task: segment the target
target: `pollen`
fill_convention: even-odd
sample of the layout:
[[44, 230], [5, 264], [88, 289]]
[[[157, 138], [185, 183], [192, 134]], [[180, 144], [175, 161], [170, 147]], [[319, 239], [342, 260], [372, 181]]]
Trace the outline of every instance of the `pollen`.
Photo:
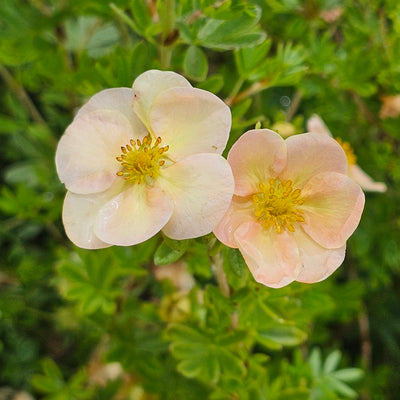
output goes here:
[[122, 168], [117, 172], [117, 176], [123, 177], [127, 182], [140, 184], [143, 182], [150, 184], [159, 175], [161, 167], [165, 165], [166, 158], [165, 153], [170, 149], [168, 145], [161, 147], [162, 138], [158, 137], [153, 141], [152, 137], [148, 134], [142, 140], [138, 139], [137, 140], [131, 139], [129, 143], [121, 147], [122, 154], [115, 159], [120, 163]]
[[294, 189], [292, 181], [281, 182], [279, 178], [271, 178], [267, 184], [259, 183], [259, 192], [253, 195], [254, 214], [265, 229], [275, 229], [276, 233], [281, 233], [286, 230], [294, 233], [297, 224], [305, 221], [300, 206], [304, 203], [304, 199], [302, 198], [300, 189]]
[[336, 137], [335, 140], [337, 141], [344, 151], [349, 165], [355, 165], [356, 163], [357, 158], [351, 145], [347, 142], [341, 140], [340, 138]]

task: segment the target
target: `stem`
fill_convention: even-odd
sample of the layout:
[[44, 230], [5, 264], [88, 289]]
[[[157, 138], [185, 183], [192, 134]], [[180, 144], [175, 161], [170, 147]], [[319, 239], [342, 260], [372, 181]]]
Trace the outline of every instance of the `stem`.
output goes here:
[[286, 121], [289, 122], [291, 121], [297, 110], [300, 104], [302, 98], [302, 94], [300, 91], [296, 91], [293, 97], [293, 99], [287, 112], [286, 117]]
[[250, 96], [260, 92], [263, 90], [267, 89], [269, 86], [268, 82], [266, 80], [262, 80], [264, 81], [256, 82], [251, 86], [240, 93], [230, 100], [230, 103], [226, 103], [229, 105], [232, 105], [241, 101], [245, 99]]
[[172, 46], [168, 44], [168, 40], [174, 29], [175, 15], [175, 0], [165, 0], [165, 6], [164, 11], [162, 14], [162, 22], [161, 20], [162, 27], [162, 31], [160, 51], [160, 60], [162, 68], [165, 69], [169, 68], [171, 63], [172, 50]]
[[232, 90], [228, 97], [225, 100], [225, 102], [228, 106], [232, 104], [233, 101], [238, 94], [244, 82], [244, 80], [243, 78], [239, 78]]
[[0, 65], [0, 76], [2, 77], [6, 84], [24, 106], [27, 110], [32, 120], [36, 122], [41, 124], [45, 124], [45, 121], [26, 92], [24, 88], [17, 81], [7, 69], [2, 65]]
[[221, 252], [220, 252], [212, 256], [213, 266], [213, 270], [215, 274], [219, 288], [220, 288], [222, 294], [226, 297], [230, 297], [230, 289], [225, 272], [223, 268], [223, 258]]

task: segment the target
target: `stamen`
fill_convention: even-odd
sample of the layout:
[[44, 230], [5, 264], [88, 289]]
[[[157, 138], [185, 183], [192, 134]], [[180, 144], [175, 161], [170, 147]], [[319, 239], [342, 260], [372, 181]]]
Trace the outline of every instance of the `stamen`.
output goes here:
[[347, 160], [348, 164], [350, 165], [354, 165], [356, 164], [357, 158], [352, 147], [349, 142], [346, 142], [342, 140], [343, 139], [337, 137], [335, 139], [339, 144], [342, 148], [345, 153]]
[[152, 185], [153, 183], [153, 179], [157, 177], [160, 171], [160, 169], [165, 163], [165, 158], [164, 153], [169, 150], [169, 146], [159, 147], [162, 138], [158, 137], [154, 142], [154, 146], [151, 145], [153, 140], [149, 134], [142, 139], [130, 139], [129, 143], [131, 143], [121, 147], [122, 154], [115, 159], [121, 163], [122, 169], [116, 175], [122, 177], [128, 182], [141, 184], [143, 182]]
[[272, 228], [278, 233], [282, 233], [285, 229], [290, 232], [294, 232], [297, 224], [305, 221], [302, 210], [298, 207], [303, 204], [304, 200], [301, 196], [301, 189], [294, 189], [292, 181], [281, 182], [279, 178], [270, 178], [268, 187], [262, 183], [259, 184], [259, 192], [253, 196], [254, 215], [266, 230]]

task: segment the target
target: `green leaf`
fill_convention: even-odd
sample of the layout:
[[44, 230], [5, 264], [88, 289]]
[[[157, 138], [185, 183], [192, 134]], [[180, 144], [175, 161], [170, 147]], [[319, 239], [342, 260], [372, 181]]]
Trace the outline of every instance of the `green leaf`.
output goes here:
[[222, 88], [224, 84], [224, 77], [221, 75], [213, 75], [204, 81], [198, 84], [197, 87], [211, 92], [215, 94], [219, 92]]
[[[238, 380], [245, 372], [245, 368], [241, 359], [230, 350], [228, 346], [223, 344], [233, 343], [225, 337], [222, 337], [220, 342], [219, 337], [215, 332], [208, 334], [183, 325], [173, 325], [167, 330], [167, 335], [171, 342], [170, 348], [173, 355], [179, 360], [178, 369], [185, 376], [199, 379], [205, 382], [218, 382], [222, 374]], [[235, 337], [234, 342], [239, 338]]]
[[321, 352], [319, 348], [314, 348], [311, 352], [311, 353], [308, 360], [311, 368], [312, 374], [315, 378], [319, 377], [321, 374], [322, 367]]
[[132, 15], [135, 21], [136, 26], [138, 31], [144, 36], [146, 36], [146, 29], [152, 24], [152, 20], [150, 10], [147, 4], [146, 0], [133, 0], [129, 3], [131, 4]]
[[332, 372], [331, 375], [332, 376], [344, 382], [354, 382], [359, 380], [363, 378], [364, 374], [364, 370], [357, 368], [345, 368], [340, 370]]
[[264, 40], [266, 35], [264, 32], [258, 31], [255, 27], [261, 16], [261, 9], [255, 5], [249, 5], [239, 17], [227, 20], [209, 18], [197, 33], [197, 40], [202, 46], [218, 49], [235, 49], [244, 46], [257, 44]]
[[113, 313], [115, 309], [115, 299], [121, 294], [122, 288], [116, 284], [116, 280], [120, 276], [122, 269], [118, 268], [117, 260], [114, 256], [111, 249], [106, 249], [98, 252], [80, 251], [81, 259], [74, 253], [70, 259], [63, 260], [58, 266], [59, 275], [64, 279], [60, 283], [60, 288], [67, 299], [72, 300], [76, 302], [80, 311], [86, 314], [91, 314], [99, 310], [107, 314]]
[[166, 237], [159, 246], [155, 252], [154, 257], [154, 263], [157, 265], [164, 265], [169, 264], [178, 260], [185, 252], [188, 246], [188, 241], [174, 241]]
[[204, 53], [199, 47], [192, 45], [187, 50], [185, 55], [184, 60], [183, 66], [185, 73], [188, 77], [197, 81], [203, 81], [206, 79], [208, 71], [208, 63], [207, 58]]
[[337, 393], [347, 398], [356, 398], [357, 396], [357, 392], [349, 386], [346, 384], [330, 376], [329, 378], [328, 376], [327, 382], [330, 388], [334, 390]]
[[340, 360], [342, 356], [340, 351], [339, 350], [335, 350], [330, 353], [327, 357], [324, 363], [323, 371], [325, 374], [329, 374], [337, 368], [339, 364]]
[[231, 269], [239, 278], [243, 278], [248, 267], [247, 266], [244, 260], [242, 255], [238, 249], [234, 249], [230, 248], [224, 253], [227, 255], [227, 264]]
[[294, 346], [298, 345], [304, 341], [307, 337], [306, 333], [294, 326], [288, 325], [280, 325], [276, 324], [269, 329], [264, 329], [258, 332], [258, 335], [263, 339], [267, 339], [278, 344], [285, 346]]
[[241, 77], [247, 79], [254, 81], [261, 78], [265, 76], [265, 64], [267, 59], [267, 55], [270, 49], [272, 42], [268, 39], [259, 45], [243, 48], [234, 52], [235, 60], [238, 71]]
[[44, 393], [53, 393], [58, 391], [62, 389], [65, 385], [63, 377], [58, 367], [53, 360], [49, 359], [44, 359], [41, 364], [43, 372], [43, 375], [34, 375], [31, 381], [33, 386], [38, 390]]

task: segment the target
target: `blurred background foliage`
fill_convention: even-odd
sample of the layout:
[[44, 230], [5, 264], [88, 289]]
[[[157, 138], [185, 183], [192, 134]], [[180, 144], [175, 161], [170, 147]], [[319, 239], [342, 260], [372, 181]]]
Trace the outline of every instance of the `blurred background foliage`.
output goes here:
[[[397, 399], [400, 388], [400, 190], [400, 97], [400, 4], [395, 0], [219, 0], [116, 0], [112, 3], [101, 0], [1, 0], [0, 5], [0, 217], [0, 399], [165, 399], [262, 400]], [[305, 132], [307, 119], [315, 112], [322, 117], [334, 135], [352, 144], [360, 166], [376, 180], [386, 182], [388, 189], [384, 194], [368, 193], [362, 222], [348, 244], [347, 257], [342, 267], [328, 280], [314, 285], [294, 284], [276, 291], [254, 283], [237, 249], [221, 249], [212, 236], [178, 243], [160, 235], [139, 246], [88, 251], [73, 247], [64, 234], [60, 216], [65, 189], [56, 176], [54, 161], [55, 146], [77, 109], [93, 94], [107, 87], [130, 86], [137, 75], [151, 68], [170, 69], [186, 76], [194, 86], [212, 91], [232, 106], [233, 126], [228, 148], [245, 131], [259, 122], [266, 128]], [[223, 287], [213, 266], [221, 256], [230, 287]]]

